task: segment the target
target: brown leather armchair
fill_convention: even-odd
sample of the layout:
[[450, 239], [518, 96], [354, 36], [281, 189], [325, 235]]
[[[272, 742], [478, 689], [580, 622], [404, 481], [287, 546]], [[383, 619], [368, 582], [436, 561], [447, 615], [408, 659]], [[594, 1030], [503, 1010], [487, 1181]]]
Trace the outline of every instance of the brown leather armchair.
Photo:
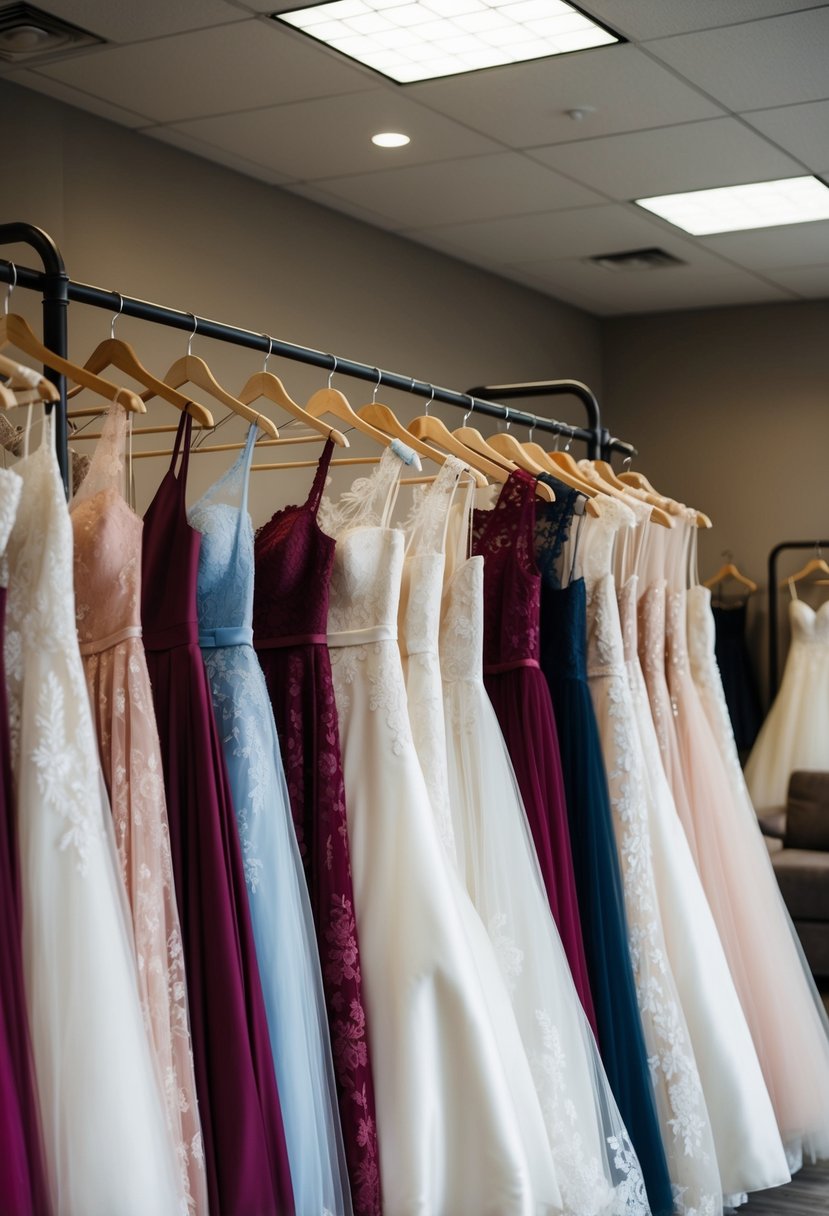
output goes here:
[[780, 889], [801, 941], [805, 954], [814, 974], [823, 977], [829, 976], [829, 772], [815, 771], [794, 772], [790, 778], [786, 807], [767, 811], [759, 816], [760, 827], [766, 837]]

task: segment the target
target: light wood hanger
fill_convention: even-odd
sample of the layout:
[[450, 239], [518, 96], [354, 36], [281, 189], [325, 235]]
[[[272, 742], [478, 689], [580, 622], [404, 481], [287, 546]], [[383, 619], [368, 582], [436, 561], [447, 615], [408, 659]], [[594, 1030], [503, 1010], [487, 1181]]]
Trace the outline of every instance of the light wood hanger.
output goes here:
[[[564, 484], [575, 490], [585, 498], [584, 511], [594, 517], [600, 516], [600, 511], [594, 500], [600, 492], [594, 485], [581, 476], [575, 477], [559, 466], [555, 465], [541, 445], [528, 439], [520, 445], [526, 454], [548, 473]], [[493, 441], [501, 436], [492, 436]]]
[[[97, 374], [112, 366], [141, 384], [154, 395], [163, 399], [180, 411], [189, 413], [202, 428], [212, 428], [214, 424], [210, 411], [202, 405], [177, 392], [175, 388], [156, 377], [143, 365], [132, 346], [125, 341], [114, 336], [115, 316], [113, 320], [110, 337], [99, 343], [85, 362], [85, 369]], [[67, 393], [67, 398], [72, 398], [82, 391], [82, 387], [75, 387]], [[143, 428], [134, 430], [135, 434], [143, 433]]]
[[816, 556], [811, 559], [799, 570], [796, 573], [781, 580], [778, 586], [782, 588], [801, 582], [815, 574], [821, 574], [825, 576], [829, 576], [829, 565], [822, 556]]
[[[621, 490], [609, 482], [605, 482], [595, 469], [596, 481], [585, 476], [584, 472], [569, 452], [554, 450], [548, 454], [552, 461], [561, 469], [574, 477], [582, 478], [601, 492], [625, 502], [630, 495], [629, 489]], [[649, 503], [651, 507], [650, 521], [669, 528], [674, 527], [674, 520], [663, 508]]]
[[334, 364], [328, 378], [328, 386], [314, 392], [304, 407], [306, 412], [317, 418], [323, 415], [329, 415], [338, 418], [352, 428], [372, 439], [383, 447], [389, 447], [393, 438], [361, 417], [353, 408], [344, 394], [338, 390], [331, 387], [331, 381], [336, 370], [337, 360], [335, 356], [331, 356]]
[[758, 585], [751, 579], [742, 573], [733, 561], [729, 560], [726, 564], [722, 565], [714, 575], [703, 583], [705, 587], [712, 589], [719, 584], [732, 580], [744, 586], [750, 594], [758, 591]]
[[[680, 515], [684, 512], [681, 504], [657, 491], [644, 475], [634, 471], [628, 470], [617, 475], [616, 479], [624, 485], [638, 489], [648, 496], [646, 500], [655, 505], [661, 505], [673, 515]], [[695, 513], [695, 527], [707, 529], [713, 526], [711, 519], [703, 512], [694, 509]]]
[[240, 401], [248, 406], [262, 397], [277, 405], [294, 418], [303, 422], [311, 429], [317, 432], [325, 438], [330, 438], [337, 446], [346, 448], [350, 446], [348, 439], [341, 431], [326, 426], [291, 398], [280, 378], [266, 369], [273, 345], [273, 340], [269, 338], [270, 348], [266, 357], [263, 370], [250, 376], [238, 396]]
[[[198, 319], [194, 314], [194, 328], [188, 340], [187, 354], [176, 360], [163, 377], [163, 383], [177, 390], [186, 384], [191, 384], [207, 393], [231, 412], [257, 425], [260, 430], [274, 439], [278, 438], [278, 429], [271, 420], [235, 397], [219, 384], [205, 360], [191, 353], [192, 342], [197, 333]], [[149, 388], [141, 397], [145, 402], [159, 394]], [[209, 445], [205, 445], [206, 449], [210, 450]]]
[[33, 369], [21, 364], [5, 355], [0, 354], [0, 373], [8, 378], [4, 388], [10, 395], [15, 404], [25, 404], [15, 398], [15, 393], [21, 390], [32, 390], [36, 393], [39, 400], [53, 404], [57, 403], [60, 399], [60, 394], [56, 386], [44, 376]]
[[[510, 473], [520, 466], [491, 446], [478, 429], [464, 425], [451, 432], [457, 439], [480, 457], [495, 463], [500, 469], [502, 473], [496, 479], [502, 484], [506, 481]], [[549, 502], [555, 501], [555, 494], [553, 489], [546, 483], [536, 480], [535, 492], [538, 497]]]
[[63, 375], [74, 383], [79, 384], [109, 401], [118, 400], [129, 412], [146, 413], [146, 406], [139, 396], [127, 388], [120, 387], [51, 351], [38, 339], [26, 320], [18, 314], [7, 313], [0, 316], [0, 348], [12, 346], [28, 355], [36, 361]]
[[[371, 403], [358, 409], [357, 414], [371, 425], [392, 437], [400, 440], [410, 446], [422, 456], [441, 465], [446, 462], [447, 454], [417, 437], [401, 423], [391, 408], [376, 401], [376, 386]], [[479, 488], [488, 484], [485, 475], [467, 464], [468, 473]]]

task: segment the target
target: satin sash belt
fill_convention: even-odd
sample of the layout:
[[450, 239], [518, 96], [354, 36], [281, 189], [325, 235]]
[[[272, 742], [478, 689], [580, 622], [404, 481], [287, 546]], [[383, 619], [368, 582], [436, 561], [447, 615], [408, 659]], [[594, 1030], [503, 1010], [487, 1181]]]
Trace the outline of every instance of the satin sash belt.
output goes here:
[[240, 645], [253, 645], [253, 631], [251, 627], [239, 626], [229, 626], [212, 629], [199, 630], [199, 646], [203, 649]]
[[320, 644], [325, 645], [328, 640], [326, 634], [309, 634], [288, 635], [277, 637], [254, 638], [254, 646], [258, 649], [276, 649], [302, 645]]
[[79, 648], [81, 655], [89, 655], [101, 652], [114, 646], [130, 638], [140, 638], [142, 634], [141, 625], [130, 625], [103, 638], [80, 643]]
[[368, 644], [384, 641], [397, 641], [397, 626], [379, 625], [369, 628], [329, 633], [327, 637], [328, 647], [334, 648]]
[[155, 630], [150, 634], [145, 632], [144, 639], [144, 646], [146, 651], [159, 651], [190, 644], [198, 645], [199, 632], [197, 621], [188, 621]]
[[502, 663], [492, 664], [485, 664], [483, 668], [484, 675], [501, 673], [522, 668], [534, 668], [538, 669], [540, 665], [537, 659], [531, 658], [525, 658]]

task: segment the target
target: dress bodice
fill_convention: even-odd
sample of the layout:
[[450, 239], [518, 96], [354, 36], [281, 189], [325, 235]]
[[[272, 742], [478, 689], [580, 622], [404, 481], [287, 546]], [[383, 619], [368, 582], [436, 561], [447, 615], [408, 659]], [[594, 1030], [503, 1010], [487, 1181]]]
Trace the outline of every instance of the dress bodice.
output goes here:
[[[170, 466], [144, 516], [141, 583], [141, 611], [145, 650], [160, 650], [179, 645], [198, 642], [196, 594], [201, 534], [188, 524], [185, 504], [186, 484], [193, 418], [188, 414], [181, 414]], [[182, 456], [179, 472], [175, 474], [175, 465], [181, 450]]]
[[562, 588], [566, 582], [564, 567], [565, 552], [577, 507], [582, 497], [580, 493], [548, 474], [539, 477], [555, 491], [555, 501], [550, 503], [540, 500], [535, 505], [534, 558], [541, 574], [543, 587]]
[[245, 447], [232, 467], [203, 496], [188, 512], [189, 523], [202, 535], [199, 557], [197, 601], [200, 645], [208, 647], [251, 643], [254, 577], [254, 549], [252, 524], [247, 509], [249, 471], [257, 429], [254, 423], [249, 430]]
[[663, 579], [649, 585], [641, 596], [638, 606], [638, 640], [639, 654], [643, 672], [649, 685], [653, 679], [660, 681], [665, 680], [665, 665], [666, 653], [665, 640], [666, 618], [666, 583]]
[[688, 674], [689, 667], [686, 616], [686, 591], [668, 591], [666, 598], [666, 669], [671, 678], [682, 679]]
[[533, 545], [535, 513], [535, 479], [519, 468], [511, 472], [491, 510], [475, 510], [473, 518], [473, 554], [484, 557], [484, 671], [496, 672], [527, 664], [537, 665], [539, 657], [540, 574], [535, 564]]
[[601, 495], [594, 500], [599, 512], [598, 516], [587, 516], [583, 522], [577, 568], [583, 578], [586, 591], [588, 651], [588, 671], [591, 676], [618, 673], [623, 665], [624, 657], [612, 565], [615, 538], [620, 528], [633, 526], [635, 516], [620, 500]]
[[[742, 643], [745, 637], [747, 617], [747, 599], [733, 604], [718, 603], [712, 604], [711, 609], [716, 627], [717, 637], [729, 643]], [[706, 611], [706, 616], [710, 615]]]
[[637, 575], [631, 575], [619, 589], [617, 595], [622, 633], [624, 656], [625, 663], [629, 664], [638, 661], [638, 620], [637, 615], [638, 579]]
[[257, 532], [254, 545], [256, 573], [253, 606], [253, 623], [256, 646], [308, 641], [325, 643], [328, 619], [330, 585], [336, 542], [320, 528], [317, 518], [334, 444], [329, 438], [322, 453], [308, 499], [301, 506], [287, 506], [278, 511]]
[[586, 603], [585, 586], [582, 579], [575, 579], [565, 585], [565, 552], [577, 506], [582, 495], [545, 473], [542, 479], [554, 489], [556, 497], [553, 503], [539, 501], [536, 505], [535, 530], [535, 558], [541, 574], [541, 619], [540, 654], [542, 670], [559, 678], [586, 679]]
[[430, 653], [437, 656], [445, 562], [444, 548], [451, 503], [460, 478], [465, 467], [462, 462], [450, 456], [441, 467], [434, 481], [417, 496], [404, 530], [408, 538], [403, 568], [399, 612], [399, 637], [401, 653], [405, 656]]
[[82, 653], [91, 653], [141, 633], [141, 555], [143, 523], [123, 498], [124, 470], [123, 453], [127, 422], [125, 409], [116, 402], [110, 407], [88, 469], [70, 508], [74, 537], [74, 562], [77, 630]]
[[789, 616], [793, 643], [805, 646], [829, 649], [829, 612], [827, 608], [829, 601], [823, 604], [816, 610], [804, 601], [794, 598], [789, 606]]
[[320, 522], [325, 531], [336, 540], [331, 582], [328, 624], [328, 646], [368, 643], [396, 639], [398, 610], [404, 557], [404, 531], [388, 526], [403, 463], [393, 447], [388, 447], [372, 474], [355, 481], [335, 504], [324, 498], [320, 507]]

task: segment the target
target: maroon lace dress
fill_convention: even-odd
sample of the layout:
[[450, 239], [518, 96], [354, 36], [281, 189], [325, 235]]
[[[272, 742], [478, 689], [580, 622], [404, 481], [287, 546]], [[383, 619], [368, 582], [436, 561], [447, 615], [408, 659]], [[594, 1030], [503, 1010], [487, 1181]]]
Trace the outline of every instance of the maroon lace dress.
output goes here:
[[254, 642], [267, 683], [277, 726], [294, 820], [309, 887], [319, 943], [343, 1131], [355, 1216], [378, 1216], [381, 1211], [379, 1163], [374, 1100], [354, 905], [339, 734], [327, 641], [328, 595], [336, 542], [320, 530], [316, 518], [334, 443], [327, 441], [307, 502], [280, 510], [258, 531], [255, 543]]
[[558, 738], [549, 687], [539, 665], [540, 575], [534, 562], [535, 479], [520, 469], [511, 473], [491, 511], [475, 510], [473, 524], [473, 553], [484, 557], [484, 682], [504, 735], [528, 817], [548, 898], [583, 1006], [595, 1032], [595, 1018], [580, 923]]
[[[210, 688], [199, 644], [196, 592], [201, 535], [186, 522], [185, 494], [192, 418], [182, 414], [170, 467], [144, 517], [142, 560], [142, 626], [162, 754], [174, 874], [188, 986], [196, 1081], [202, 1125], [210, 1210], [216, 1216], [293, 1216], [294, 1205], [283, 1125], [250, 918], [241, 850], [222, 749], [214, 718]], [[177, 477], [174, 470], [183, 439], [183, 457]]]

